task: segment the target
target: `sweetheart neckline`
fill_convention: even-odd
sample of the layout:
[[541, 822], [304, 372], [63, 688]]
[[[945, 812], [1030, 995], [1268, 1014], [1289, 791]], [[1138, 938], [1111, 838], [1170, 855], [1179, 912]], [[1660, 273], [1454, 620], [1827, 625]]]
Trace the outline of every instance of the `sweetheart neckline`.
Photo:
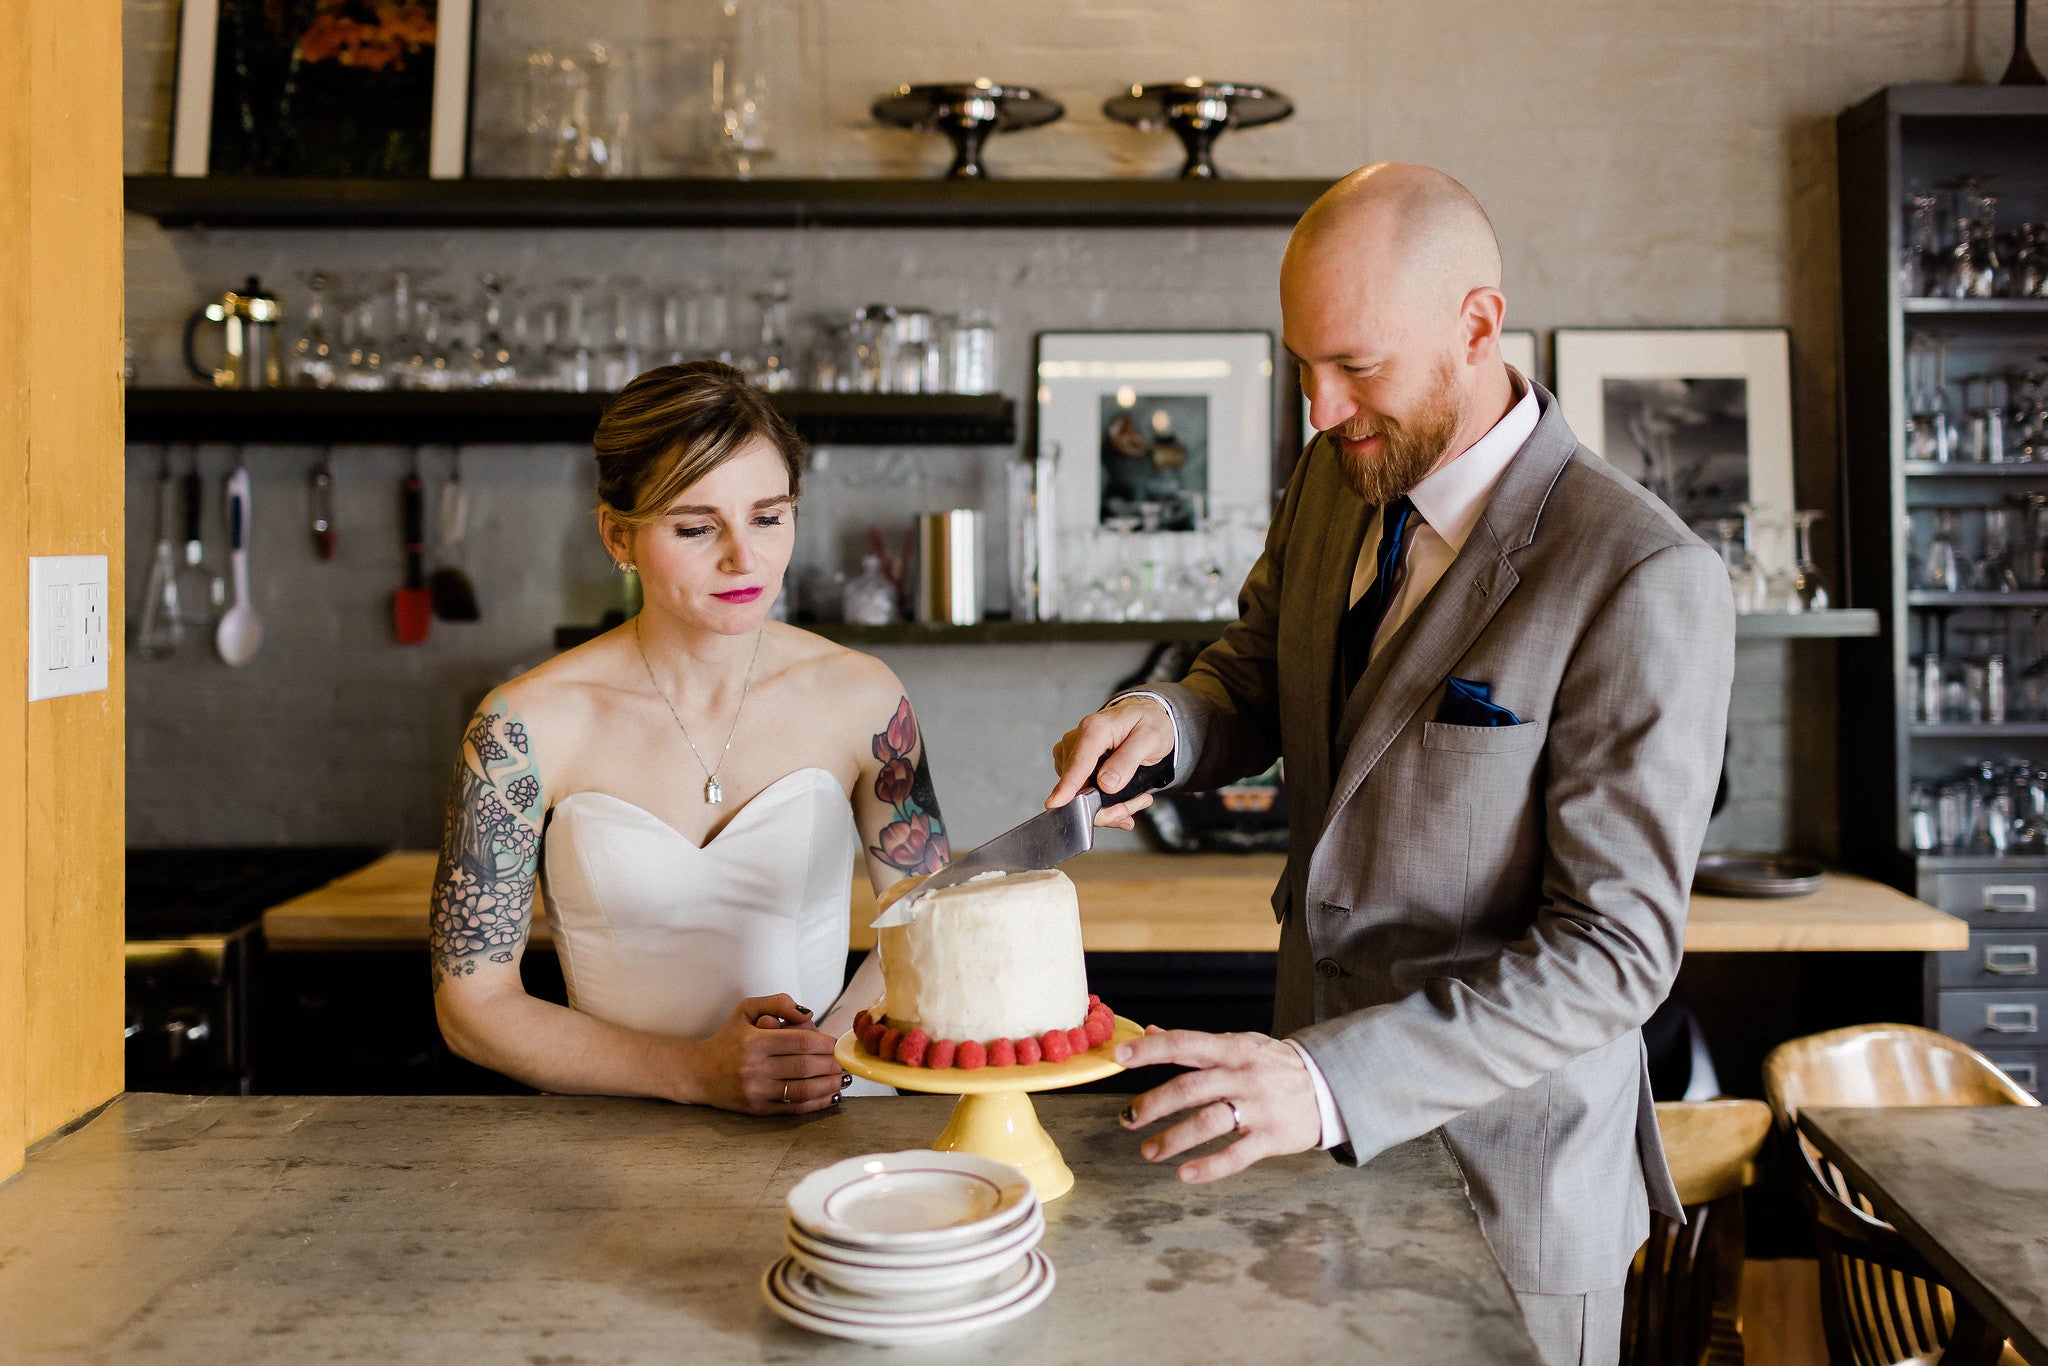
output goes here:
[[579, 790], [554, 804], [557, 810], [581, 797], [599, 797], [639, 814], [683, 844], [699, 852], [707, 852], [729, 831], [735, 827], [764, 798], [790, 780], [806, 774], [820, 774], [838, 790], [837, 780], [830, 770], [818, 765], [810, 765], [796, 769], [772, 781], [735, 810], [701, 846], [668, 822], [640, 805], [613, 794], [593, 789]]

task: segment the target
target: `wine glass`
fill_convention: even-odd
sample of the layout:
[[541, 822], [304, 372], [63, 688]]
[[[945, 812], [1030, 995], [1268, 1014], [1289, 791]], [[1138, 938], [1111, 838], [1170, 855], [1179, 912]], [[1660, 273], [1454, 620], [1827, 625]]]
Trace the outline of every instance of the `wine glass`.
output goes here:
[[315, 271], [306, 276], [310, 291], [304, 330], [294, 342], [285, 364], [287, 385], [328, 389], [334, 382], [337, 374], [338, 350], [328, 331], [327, 306], [330, 277], [323, 272]]
[[609, 341], [598, 357], [603, 389], [614, 392], [623, 389], [643, 369], [635, 322], [635, 294], [639, 281], [617, 278], [611, 285], [611, 325]]
[[1818, 568], [1812, 555], [1812, 527], [1823, 514], [1815, 510], [1799, 510], [1794, 513], [1792, 521], [1795, 540], [1795, 562], [1790, 573], [1790, 592], [1784, 609], [1794, 612], [1815, 612], [1828, 610], [1832, 604], [1826, 588], [1820, 581]]
[[468, 350], [467, 383], [474, 387], [508, 387], [516, 383], [519, 375], [514, 349], [506, 340], [502, 331], [503, 292], [506, 281], [503, 277], [485, 272], [478, 279], [484, 298], [482, 327], [476, 341]]

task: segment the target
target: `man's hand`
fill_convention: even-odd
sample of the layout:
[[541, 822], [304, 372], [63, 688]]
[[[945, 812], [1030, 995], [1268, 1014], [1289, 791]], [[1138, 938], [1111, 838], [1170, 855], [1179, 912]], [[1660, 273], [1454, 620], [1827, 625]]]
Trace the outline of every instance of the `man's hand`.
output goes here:
[[[1141, 766], [1171, 758], [1177, 742], [1171, 714], [1156, 698], [1127, 696], [1088, 716], [1054, 746], [1054, 763], [1060, 779], [1045, 803], [1048, 809], [1065, 804], [1080, 794], [1092, 781], [1102, 790], [1115, 791], [1130, 783]], [[1132, 830], [1135, 813], [1150, 805], [1153, 798], [1147, 794], [1098, 812], [1095, 825]]]
[[1236, 1130], [1240, 1136], [1226, 1148], [1179, 1166], [1180, 1180], [1197, 1185], [1233, 1175], [1263, 1158], [1315, 1149], [1321, 1137], [1319, 1112], [1309, 1071], [1293, 1047], [1265, 1035], [1250, 1033], [1218, 1035], [1189, 1031], [1162, 1031], [1150, 1026], [1145, 1036], [1118, 1047], [1115, 1058], [1126, 1067], [1172, 1064], [1196, 1068], [1135, 1099], [1121, 1114], [1123, 1126], [1134, 1130], [1187, 1110], [1193, 1113], [1140, 1147], [1147, 1161], [1160, 1162]]

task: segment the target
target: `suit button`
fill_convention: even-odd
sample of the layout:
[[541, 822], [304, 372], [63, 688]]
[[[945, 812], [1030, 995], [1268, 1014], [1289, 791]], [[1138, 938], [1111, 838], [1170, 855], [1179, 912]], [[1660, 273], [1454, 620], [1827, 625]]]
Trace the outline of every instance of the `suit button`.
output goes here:
[[1316, 971], [1323, 977], [1327, 979], [1333, 979], [1343, 975], [1343, 969], [1335, 960], [1325, 957], [1317, 962]]

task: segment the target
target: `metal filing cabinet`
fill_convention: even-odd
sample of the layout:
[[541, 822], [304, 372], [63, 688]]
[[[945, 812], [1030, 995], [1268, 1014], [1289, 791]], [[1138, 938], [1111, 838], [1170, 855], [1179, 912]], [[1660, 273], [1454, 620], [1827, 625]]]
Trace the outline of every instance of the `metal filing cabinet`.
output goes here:
[[2002, 869], [1991, 872], [1922, 873], [1920, 896], [1970, 923], [1970, 946], [1966, 950], [1928, 955], [1926, 1018], [1936, 1029], [1984, 1053], [2037, 1096], [2048, 1079], [2048, 873]]

